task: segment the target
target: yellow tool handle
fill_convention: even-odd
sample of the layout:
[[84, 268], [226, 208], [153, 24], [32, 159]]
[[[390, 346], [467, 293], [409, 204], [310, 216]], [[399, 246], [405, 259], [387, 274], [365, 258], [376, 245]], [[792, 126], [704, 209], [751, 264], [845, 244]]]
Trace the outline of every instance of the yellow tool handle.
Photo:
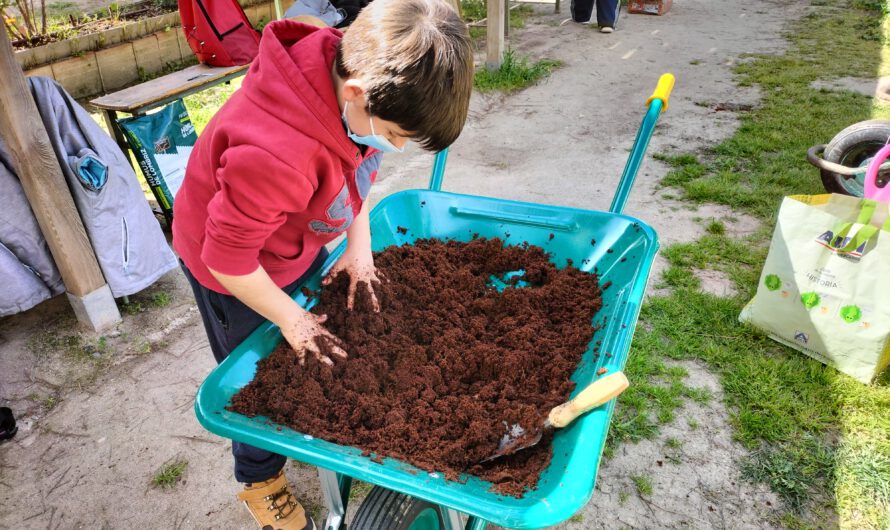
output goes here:
[[654, 91], [647, 101], [646, 106], [648, 107], [654, 99], [659, 99], [662, 101], [662, 112], [666, 111], [668, 108], [670, 96], [675, 83], [675, 78], [673, 74], [665, 73], [660, 77], [657, 85]]
[[554, 428], [561, 428], [568, 425], [584, 413], [607, 402], [620, 394], [630, 385], [623, 372], [614, 372], [590, 384], [580, 393], [569, 401], [552, 409], [548, 417], [548, 421]]

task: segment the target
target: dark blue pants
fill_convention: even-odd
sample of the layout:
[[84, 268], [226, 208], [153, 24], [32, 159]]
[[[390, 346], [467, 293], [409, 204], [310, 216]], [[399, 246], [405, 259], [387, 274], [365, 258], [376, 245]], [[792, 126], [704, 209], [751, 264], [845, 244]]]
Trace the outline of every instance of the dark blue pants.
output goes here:
[[[211, 349], [217, 363], [221, 363], [245, 338], [266, 320], [233, 296], [220, 294], [205, 287], [198, 282], [184, 264], [179, 262], [193, 290], [198, 308], [206, 331]], [[245, 483], [261, 482], [272, 478], [282, 469], [286, 461], [286, 457], [240, 442], [232, 441], [232, 450], [234, 461], [234, 473], [237, 481]], [[293, 294], [302, 282], [318, 270], [324, 263], [328, 255], [327, 250], [323, 248], [311, 266], [301, 277], [291, 284], [282, 289], [289, 294]]]
[[572, 0], [570, 7], [572, 18], [575, 22], [586, 22], [591, 21], [594, 4], [596, 5], [597, 23], [600, 26], [608, 26], [614, 28], [617, 23], [620, 6], [620, 0]]

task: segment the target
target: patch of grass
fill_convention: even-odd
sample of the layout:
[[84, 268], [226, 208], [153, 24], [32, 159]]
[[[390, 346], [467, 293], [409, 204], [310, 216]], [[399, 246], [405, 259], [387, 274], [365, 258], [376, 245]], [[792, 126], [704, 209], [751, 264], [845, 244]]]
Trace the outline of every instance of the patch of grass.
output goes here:
[[228, 82], [197, 93], [183, 99], [197, 134], [200, 135], [204, 128], [210, 120], [222, 106], [241, 85], [244, 77], [239, 77]]
[[741, 128], [734, 136], [701, 156], [705, 162], [699, 162], [694, 155], [662, 156], [676, 168], [663, 183], [683, 189], [688, 199], [698, 202], [713, 202], [726, 204], [765, 219], [771, 219], [781, 198], [791, 193], [817, 193], [822, 191], [818, 173], [805, 160], [806, 149], [815, 144], [828, 142], [839, 130], [854, 122], [874, 117], [874, 111], [886, 116], [888, 105], [879, 103], [874, 110], [870, 99], [848, 92], [821, 91], [809, 87], [815, 79], [855, 75], [862, 76], [864, 72], [886, 75], [890, 64], [881, 62], [880, 45], [862, 38], [861, 24], [880, 31], [880, 18], [867, 11], [846, 8], [847, 2], [835, 1], [792, 24], [788, 36], [794, 48], [783, 56], [756, 56], [736, 68], [741, 85], [758, 85], [764, 90], [761, 105], [741, 115]]
[[153, 349], [153, 345], [149, 340], [141, 339], [136, 344], [134, 347], [135, 354], [136, 353], [145, 355], [151, 353]]
[[506, 50], [501, 66], [495, 70], [490, 70], [486, 68], [481, 68], [475, 72], [474, 87], [481, 92], [488, 92], [498, 90], [506, 92], [514, 92], [528, 87], [549, 76], [551, 72], [562, 64], [560, 61], [545, 59], [536, 62], [530, 66], [527, 57], [517, 57], [512, 50]]
[[130, 299], [128, 303], [121, 304], [124, 312], [130, 315], [135, 315], [144, 311], [142, 304], [138, 301], [134, 299]]
[[[673, 153], [655, 155], [673, 168], [662, 184], [680, 190], [688, 201], [720, 203], [759, 218], [764, 224], [760, 232], [739, 241], [726, 236], [724, 227], [708, 226], [707, 234], [697, 241], [668, 247], [664, 253], [669, 265], [662, 282], [674, 290], [671, 295], [653, 298], [643, 309], [630, 358], [659, 356], [703, 360], [720, 378], [735, 438], [751, 451], [743, 470], [749, 479], [767, 484], [782, 497], [791, 511], [781, 517], [791, 527], [841, 526], [846, 528], [884, 529], [890, 519], [890, 388], [887, 374], [874, 385], [863, 385], [738, 323], [738, 314], [755, 291], [780, 202], [786, 194], [824, 193], [817, 171], [804, 160], [807, 147], [828, 141], [840, 130], [854, 122], [872, 118], [890, 118], [890, 106], [852, 93], [811, 89], [812, 81], [847, 76], [881, 76], [890, 74], [890, 48], [883, 46], [889, 26], [876, 12], [885, 10], [886, 3], [874, 0], [822, 0], [807, 15], [789, 26], [790, 50], [779, 56], [751, 56], [736, 68], [740, 84], [760, 87], [762, 103], [740, 116], [741, 126], [733, 136], [710, 150], [695, 154]], [[733, 281], [739, 294], [728, 299], [700, 293], [692, 268], [721, 270]], [[655, 400], [632, 395], [619, 399], [616, 419], [654, 405]], [[658, 380], [645, 366], [629, 363], [628, 376], [633, 382]], [[699, 423], [687, 419], [691, 429]]]
[[308, 516], [316, 522], [321, 521], [322, 517], [325, 513], [326, 509], [323, 505], [308, 499], [301, 499], [300, 501], [304, 508]]
[[153, 305], [157, 307], [164, 307], [170, 304], [172, 300], [171, 295], [165, 291], [159, 291], [161, 292], [154, 293], [151, 298]]
[[360, 501], [366, 497], [371, 491], [374, 485], [354, 479], [353, 479], [350, 491], [349, 498], [350, 502], [356, 501]]
[[631, 495], [626, 491], [623, 490], [619, 492], [619, 505], [624, 505]]
[[[468, 22], [476, 22], [487, 18], [487, 6], [485, 0], [461, 0], [461, 13], [464, 20]], [[519, 29], [523, 28], [528, 17], [533, 14], [534, 10], [529, 6], [523, 4], [510, 10], [509, 22], [511, 29], [515, 28]], [[481, 29], [484, 36], [484, 28], [470, 28], [473, 29]]]
[[576, 523], [580, 523], [584, 521], [584, 515], [580, 513], [576, 513], [570, 517], [568, 521], [571, 522]]
[[706, 388], [689, 388], [684, 394], [684, 396], [699, 404], [705, 405], [709, 403], [713, 397], [711, 391]]
[[666, 439], [665, 444], [667, 447], [675, 449], [679, 448], [682, 446], [682, 442], [678, 439], [673, 437], [670, 437]]
[[[745, 475], [757, 481], [766, 483], [796, 512], [800, 511], [821, 482], [834, 480], [830, 473], [833, 468], [833, 456], [831, 448], [825, 446], [819, 438], [807, 436], [803, 443], [790, 444], [764, 445], [752, 453], [742, 464], [742, 470]], [[798, 454], [803, 451], [807, 454]]]
[[692, 390], [682, 382], [687, 372], [681, 368], [668, 366], [663, 362], [664, 356], [659, 352], [660, 344], [657, 335], [638, 329], [635, 334], [634, 346], [641, 345], [629, 356], [625, 371], [633, 383], [620, 397], [620, 406], [615, 409], [606, 446], [608, 456], [621, 441], [635, 442], [645, 439], [652, 439], [658, 432], [659, 426], [673, 421], [675, 410], [682, 405], [682, 398]]
[[40, 395], [33, 393], [28, 396], [28, 399], [38, 404], [47, 411], [51, 410], [57, 405], [58, 401], [56, 396], [50, 395]]
[[474, 22], [486, 18], [487, 14], [487, 7], [484, 0], [461, 0], [460, 4], [461, 6], [461, 12], [463, 19], [469, 22]]
[[53, 355], [61, 352], [70, 357], [78, 357], [82, 348], [82, 340], [80, 336], [76, 334], [68, 333], [53, 326], [47, 326], [44, 330], [31, 335], [27, 342], [28, 349], [39, 359], [46, 359]]
[[642, 496], [651, 496], [653, 492], [653, 485], [651, 477], [647, 475], [634, 475], [630, 477], [636, 488], [638, 494]]
[[724, 224], [722, 222], [715, 220], [711, 220], [706, 227], [706, 232], [713, 235], [723, 235], [726, 229]]
[[694, 431], [698, 429], [700, 425], [698, 421], [692, 418], [687, 418], [687, 424], [690, 428], [690, 429]]
[[45, 360], [55, 356], [60, 355], [70, 360], [78, 362], [102, 362], [108, 352], [107, 338], [103, 336], [99, 337], [95, 343], [87, 342], [78, 334], [67, 331], [62, 327], [47, 325], [45, 330], [31, 335], [27, 342], [27, 349], [39, 360]]
[[167, 463], [152, 477], [151, 482], [152, 487], [160, 489], [171, 489], [179, 483], [189, 463], [184, 460], [176, 460]]

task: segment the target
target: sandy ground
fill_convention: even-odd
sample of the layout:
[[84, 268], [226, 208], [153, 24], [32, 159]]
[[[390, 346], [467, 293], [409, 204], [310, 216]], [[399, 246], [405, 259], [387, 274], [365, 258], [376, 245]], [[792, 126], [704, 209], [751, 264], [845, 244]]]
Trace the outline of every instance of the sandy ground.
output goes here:
[[[177, 270], [134, 299], [144, 310], [124, 315], [124, 322], [103, 338], [82, 332], [82, 343], [105, 348], [111, 361], [94, 362], [90, 347], [59, 348], [50, 338], [75, 334], [74, 321], [63, 297], [29, 312], [0, 320], [0, 405], [11, 406], [20, 417], [20, 434], [0, 449], [0, 528], [251, 528], [253, 522], [233, 498], [239, 488], [233, 479], [228, 443], [202, 430], [191, 409], [196, 388], [214, 365], [184, 277]], [[732, 133], [738, 122], [732, 113], [713, 110], [721, 103], [757, 104], [758, 92], [733, 85], [731, 67], [743, 53], [780, 51], [785, 44], [779, 33], [785, 21], [802, 13], [801, 3], [782, 1], [684, 0], [663, 17], [622, 15], [617, 32], [607, 36], [574, 24], [559, 25], [569, 15], [554, 15], [542, 7], [526, 28], [513, 34], [513, 47], [525, 55], [558, 59], [565, 63], [547, 82], [515, 95], [475, 97], [466, 130], [452, 150], [444, 186], [446, 190], [593, 209], [607, 209], [643, 112], [643, 104], [661, 72], [674, 71], [678, 80], [670, 108], [661, 121], [648, 152], [687, 151], [713, 144]], [[603, 461], [594, 498], [576, 517], [558, 528], [576, 530], [592, 528], [773, 528], [780, 503], [770, 492], [742, 481], [737, 462], [743, 451], [732, 439], [717, 379], [702, 366], [689, 363], [688, 385], [710, 388], [718, 398], [705, 407], [690, 402], [656, 440], [621, 446], [613, 458]], [[647, 157], [626, 211], [654, 226], [664, 244], [692, 240], [704, 232], [704, 223], [693, 218], [724, 217], [730, 211], [711, 206], [695, 209], [663, 197], [656, 184], [668, 168]], [[411, 148], [405, 154], [388, 157], [371, 197], [375, 200], [401, 189], [425, 186], [432, 157]], [[301, 498], [313, 513], [321, 513], [321, 498], [314, 470], [294, 463], [286, 468]], [[150, 488], [150, 480], [165, 463], [178, 459], [189, 462], [183, 481], [169, 492]], [[729, 233], [746, 234], [757, 228], [754, 220], [736, 214]], [[653, 493], [639, 496], [631, 476], [650, 475]], [[714, 275], [707, 288], [726, 293], [725, 281]], [[164, 308], [155, 307], [152, 297], [172, 300]], [[667, 447], [669, 437], [683, 441], [680, 448]]]

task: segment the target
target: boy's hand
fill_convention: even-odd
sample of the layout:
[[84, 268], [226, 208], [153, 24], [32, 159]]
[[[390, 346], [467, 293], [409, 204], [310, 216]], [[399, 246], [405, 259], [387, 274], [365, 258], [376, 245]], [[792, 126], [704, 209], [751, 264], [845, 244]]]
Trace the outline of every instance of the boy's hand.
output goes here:
[[[326, 315], [317, 316], [302, 310], [291, 323], [280, 327], [285, 338], [296, 353], [302, 366], [305, 361], [305, 351], [311, 351], [319, 361], [329, 365], [333, 365], [332, 359], [327, 355], [325, 350], [343, 359], [347, 358], [347, 354], [341, 346], [342, 342], [321, 325], [328, 319]], [[326, 343], [327, 347], [322, 347], [322, 342]]]
[[373, 288], [375, 283], [381, 283], [382, 273], [375, 268], [372, 255], [370, 249], [363, 251], [354, 251], [352, 246], [347, 246], [346, 251], [332, 268], [330, 272], [322, 282], [325, 286], [330, 285], [332, 279], [342, 272], [348, 273], [350, 280], [347, 302], [347, 309], [352, 310], [354, 306], [355, 294], [359, 283], [364, 282], [370, 292], [373, 311], [380, 312], [379, 303]]

